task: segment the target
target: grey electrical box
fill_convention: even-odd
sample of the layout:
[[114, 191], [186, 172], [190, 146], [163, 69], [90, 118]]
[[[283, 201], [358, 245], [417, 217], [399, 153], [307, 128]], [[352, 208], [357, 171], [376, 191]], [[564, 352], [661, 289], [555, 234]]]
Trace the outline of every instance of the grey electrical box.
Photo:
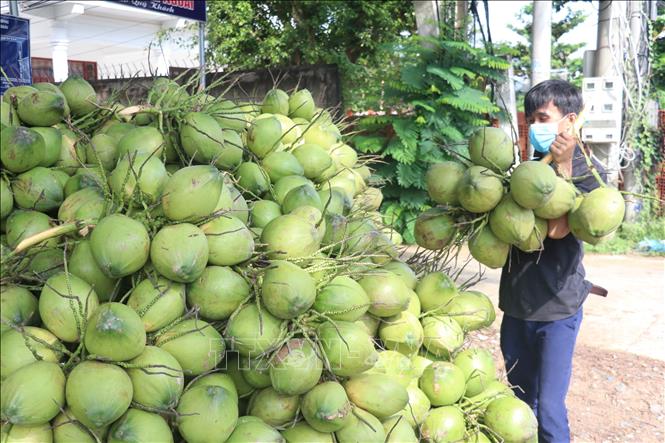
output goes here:
[[618, 77], [586, 77], [583, 81], [582, 92], [585, 105], [585, 112], [586, 122], [582, 129], [582, 141], [596, 143], [611, 143], [620, 142], [621, 136], [623, 93], [621, 81]]

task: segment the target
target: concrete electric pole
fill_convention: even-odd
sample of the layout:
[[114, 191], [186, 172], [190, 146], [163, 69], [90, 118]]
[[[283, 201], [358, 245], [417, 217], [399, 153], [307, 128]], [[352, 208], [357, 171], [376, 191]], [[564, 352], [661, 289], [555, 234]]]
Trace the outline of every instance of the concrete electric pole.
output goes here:
[[533, 1], [533, 8], [532, 44], [531, 85], [532, 87], [541, 82], [550, 78], [551, 66], [551, 49], [552, 41], [551, 26], [552, 2], [548, 1]]
[[413, 0], [417, 29], [417, 33], [421, 36], [439, 37], [439, 25], [438, 2], [437, 0]]

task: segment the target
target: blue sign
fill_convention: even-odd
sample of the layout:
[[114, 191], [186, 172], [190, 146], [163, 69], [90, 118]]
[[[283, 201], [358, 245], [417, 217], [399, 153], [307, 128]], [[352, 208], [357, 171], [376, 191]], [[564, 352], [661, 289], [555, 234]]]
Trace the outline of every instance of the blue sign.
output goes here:
[[118, 3], [139, 8], [153, 11], [202, 22], [206, 21], [206, 0], [108, 0]]
[[6, 15], [0, 15], [0, 65], [5, 75], [0, 74], [0, 94], [3, 94], [10, 86], [28, 85], [32, 85], [32, 78], [30, 52], [30, 43], [29, 20], [17, 17]]

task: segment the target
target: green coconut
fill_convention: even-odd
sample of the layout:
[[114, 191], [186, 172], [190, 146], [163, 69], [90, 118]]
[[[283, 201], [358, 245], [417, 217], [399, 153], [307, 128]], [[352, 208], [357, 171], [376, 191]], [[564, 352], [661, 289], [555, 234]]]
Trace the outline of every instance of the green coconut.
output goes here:
[[143, 224], [122, 214], [112, 214], [100, 220], [94, 229], [90, 237], [92, 253], [95, 260], [107, 277], [118, 278], [132, 274], [142, 268], [147, 261], [150, 253], [150, 239], [147, 231]]
[[492, 434], [505, 441], [525, 442], [538, 434], [538, 422], [531, 408], [523, 401], [511, 396], [494, 399], [488, 406], [483, 417], [484, 424], [492, 431]]
[[176, 358], [186, 375], [198, 375], [211, 370], [223, 359], [225, 348], [225, 342], [219, 332], [208, 323], [200, 320], [188, 319], [181, 322], [170, 328], [156, 339], [155, 344]]
[[162, 204], [166, 217], [174, 221], [180, 221], [203, 217], [207, 216], [213, 212], [218, 201], [219, 196], [222, 191], [223, 177], [215, 166], [203, 165], [185, 167], [179, 170], [169, 178], [164, 188], [162, 196]]
[[242, 221], [233, 216], [227, 215], [222, 215], [201, 226], [201, 229], [205, 235], [209, 250], [209, 263], [214, 265], [225, 266], [231, 266], [244, 262], [253, 256], [255, 244], [252, 234]]
[[57, 363], [63, 355], [62, 346], [57, 337], [47, 330], [36, 327], [26, 326], [21, 331], [12, 329], [8, 330], [1, 335], [0, 346], [0, 379], [4, 380], [10, 375], [19, 369], [37, 361], [37, 357], [42, 361]]
[[506, 195], [496, 207], [491, 211], [489, 219], [489, 224], [493, 233], [497, 238], [505, 243], [512, 244], [517, 244], [526, 241], [533, 231], [535, 224], [535, 218], [532, 210], [524, 208], [516, 203], [510, 195]]
[[333, 381], [328, 381], [317, 385], [305, 394], [302, 400], [301, 407], [301, 412], [306, 421], [311, 427], [320, 432], [334, 432], [340, 430], [348, 424], [351, 418], [352, 411], [352, 407], [345, 390], [341, 384]]
[[478, 409], [479, 412], [484, 412], [491, 401], [499, 397], [516, 396], [510, 387], [495, 379], [491, 380], [488, 379], [484, 385], [482, 391], [478, 394], [468, 397], [468, 402]]
[[230, 181], [225, 183], [224, 187], [228, 188], [229, 193], [231, 197], [231, 215], [239, 219], [243, 224], [247, 224], [249, 217], [249, 207], [247, 202], [240, 192]]
[[465, 384], [466, 380], [465, 373], [457, 366], [451, 363], [442, 361], [436, 361], [425, 368], [424, 372], [419, 379], [418, 386], [427, 396], [432, 406], [445, 406], [452, 405], [461, 399], [465, 392]]
[[533, 252], [538, 251], [543, 249], [543, 241], [547, 238], [548, 232], [548, 224], [547, 220], [541, 218], [536, 216], [535, 221], [534, 228], [529, 236], [526, 241], [515, 244], [519, 249], [525, 252]]
[[98, 443], [103, 440], [108, 429], [108, 426], [92, 429], [82, 424], [73, 414], [68, 406], [52, 421], [54, 442]]
[[264, 158], [269, 153], [277, 150], [281, 143], [282, 137], [282, 126], [279, 120], [273, 116], [254, 120], [250, 126], [247, 135], [247, 145], [250, 151], [260, 158]]
[[500, 202], [504, 192], [500, 178], [489, 169], [481, 166], [471, 166], [464, 174], [457, 187], [457, 195], [460, 205], [465, 209], [471, 212], [478, 213], [489, 212]]
[[76, 244], [72, 253], [68, 260], [68, 268], [69, 272], [87, 282], [95, 291], [100, 301], [108, 301], [115, 290], [117, 279], [110, 278], [105, 275], [94, 259], [89, 240], [82, 240]]
[[276, 183], [280, 178], [291, 175], [303, 175], [304, 173], [303, 167], [292, 153], [284, 151], [280, 151], [278, 152], [271, 152], [263, 158], [261, 165], [266, 172], [267, 172], [272, 183]]
[[128, 154], [133, 153], [142, 154], [146, 156], [151, 156], [159, 158], [162, 154], [165, 144], [164, 138], [157, 128], [149, 126], [143, 127], [134, 127], [130, 130], [121, 138], [117, 144], [117, 154], [120, 159]]
[[367, 311], [370, 305], [370, 299], [361, 285], [354, 280], [347, 276], [336, 276], [316, 294], [316, 298], [312, 308], [318, 312], [326, 315], [333, 320], [356, 321]]
[[403, 262], [398, 260], [394, 260], [389, 262], [382, 265], [383, 269], [391, 272], [401, 278], [407, 287], [412, 290], [415, 290], [417, 285], [418, 281], [416, 274], [410, 266]]
[[245, 142], [244, 140], [245, 132], [240, 133], [232, 130], [223, 130], [224, 144], [224, 151], [217, 160], [216, 164], [219, 168], [227, 170], [231, 169], [235, 169], [242, 163], [245, 150]]
[[240, 309], [229, 321], [227, 325], [226, 337], [229, 342], [231, 347], [236, 350], [242, 355], [247, 356], [260, 354], [270, 349], [277, 344], [282, 335], [282, 321], [272, 315], [263, 308], [260, 312], [255, 304], [248, 304]]
[[315, 253], [319, 249], [320, 239], [316, 227], [306, 220], [296, 215], [282, 215], [269, 222], [264, 228], [261, 235], [261, 242], [265, 244], [268, 252], [268, 257], [272, 259], [288, 259], [308, 257]]
[[464, 339], [464, 332], [456, 321], [446, 316], [434, 315], [421, 319], [424, 333], [424, 345], [427, 351], [439, 357], [447, 358], [454, 352], [462, 346]]
[[419, 441], [413, 429], [405, 418], [401, 416], [393, 417], [383, 422], [384, 431], [386, 435], [386, 443], [418, 443]]
[[356, 196], [353, 203], [354, 208], [357, 208], [361, 210], [372, 211], [378, 211], [380, 207], [383, 200], [383, 195], [380, 189], [370, 187]]
[[198, 442], [202, 443], [224, 441], [231, 435], [238, 419], [238, 405], [231, 392], [220, 386], [198, 386], [188, 390], [183, 394], [177, 409], [179, 415], [177, 419], [178, 430], [185, 440], [189, 442]]
[[257, 196], [264, 194], [270, 188], [270, 179], [267, 172], [262, 167], [255, 163], [251, 162], [244, 162], [239, 167], [235, 174], [239, 188]]
[[55, 164], [59, 160], [62, 144], [62, 133], [58, 128], [50, 127], [33, 127], [32, 130], [40, 134], [44, 141], [45, 150], [43, 159], [39, 166], [49, 167]]
[[188, 223], [180, 223], [163, 227], [153, 238], [150, 248], [150, 260], [157, 271], [166, 278], [181, 283], [190, 283], [196, 280], [204, 271], [209, 255], [209, 249], [206, 235], [200, 228]]
[[65, 198], [58, 211], [58, 219], [65, 222], [79, 221], [89, 223], [95, 223], [103, 216], [107, 206], [107, 203], [101, 190], [96, 187], [87, 187], [77, 191]]
[[65, 399], [65, 375], [57, 363], [45, 361], [36, 361], [25, 366], [9, 375], [2, 383], [0, 389], [0, 414], [2, 422], [22, 426], [42, 425], [53, 419], [64, 405]]
[[308, 185], [312, 186], [312, 182], [303, 176], [288, 176], [284, 177], [277, 182], [274, 187], [272, 191], [272, 196], [274, 200], [281, 205], [284, 199], [289, 192], [294, 189], [300, 186], [304, 185]]
[[246, 127], [249, 121], [249, 115], [242, 111], [236, 104], [229, 100], [225, 100], [212, 104], [204, 110], [215, 119], [222, 129], [229, 129], [235, 131], [241, 131]]
[[320, 212], [324, 209], [319, 195], [315, 189], [311, 184], [304, 184], [289, 191], [284, 198], [281, 207], [284, 214], [290, 213], [299, 207], [306, 206], [311, 206], [317, 208]]
[[426, 175], [426, 187], [429, 195], [432, 200], [439, 204], [457, 205], [459, 201], [457, 195], [456, 189], [464, 174], [467, 168], [459, 162], [451, 161], [443, 161], [445, 162], [435, 163], [429, 168]]
[[125, 371], [116, 365], [94, 361], [84, 361], [76, 366], [69, 375], [66, 386], [66, 397], [67, 403], [78, 420], [88, 427], [97, 428], [109, 425], [122, 416], [129, 407], [132, 399], [133, 391], [131, 380]]
[[50, 423], [46, 423], [41, 425], [29, 426], [25, 426], [13, 425], [8, 423], [0, 425], [0, 440], [4, 443], [53, 443], [53, 432]]
[[87, 349], [90, 353], [112, 361], [123, 361], [132, 359], [142, 353], [146, 343], [146, 334], [141, 319], [135, 311], [128, 306], [120, 303], [104, 303], [96, 309], [88, 320], [84, 342]]
[[264, 228], [268, 223], [282, 214], [280, 205], [273, 201], [266, 200], [253, 201], [250, 213], [251, 225], [255, 227]]
[[327, 214], [345, 215], [351, 210], [353, 203], [343, 191], [335, 188], [329, 189], [320, 189], [318, 192], [323, 209], [326, 215]]
[[0, 219], [5, 219], [11, 212], [13, 208], [13, 204], [14, 200], [13, 195], [11, 188], [8, 183], [4, 178], [0, 178]]
[[42, 289], [39, 299], [39, 311], [42, 321], [49, 331], [65, 342], [77, 342], [80, 338], [84, 322], [84, 318], [89, 319], [99, 306], [97, 294], [88, 283], [74, 275], [61, 272], [49, 278]]
[[[333, 163], [333, 161], [329, 153], [323, 148], [314, 144], [302, 144], [293, 151], [293, 154], [299, 163], [303, 166], [304, 175], [311, 180], [318, 180], [324, 175], [325, 171], [331, 167]], [[326, 177], [327, 180], [332, 177]]]
[[471, 331], [480, 329], [491, 325], [495, 319], [495, 312], [494, 307], [490, 299], [484, 294], [478, 291], [464, 291], [454, 298], [446, 306], [442, 307], [441, 312], [452, 318], [459, 324], [463, 331]]
[[166, 410], [176, 407], [184, 386], [184, 378], [181, 366], [175, 358], [170, 353], [156, 346], [146, 346], [141, 354], [128, 362], [136, 367], [127, 370], [133, 386], [133, 401], [143, 406], [160, 410]]
[[78, 191], [87, 187], [95, 187], [101, 190], [104, 186], [104, 178], [100, 170], [96, 167], [90, 168], [86, 167], [77, 168], [77, 169], [73, 175], [66, 181], [64, 188], [64, 195], [66, 197]]
[[270, 363], [270, 381], [274, 389], [279, 393], [287, 395], [300, 395], [305, 393], [317, 385], [322, 374], [323, 364], [317, 353], [309, 342], [303, 339], [291, 339], [286, 343], [274, 354]]
[[513, 172], [510, 179], [510, 193], [516, 203], [525, 208], [530, 209], [536, 209], [546, 204], [553, 195], [557, 184], [557, 177], [551, 166], [543, 162], [537, 161], [526, 161], [518, 166]]
[[317, 335], [323, 351], [326, 356], [332, 371], [337, 376], [346, 377], [358, 374], [372, 367], [378, 358], [371, 338], [367, 333], [364, 328], [355, 323], [337, 320], [334, 324], [328, 321], [317, 327]]
[[263, 389], [271, 386], [272, 385], [270, 377], [270, 363], [269, 358], [262, 356], [256, 358], [252, 358], [245, 356], [240, 356], [240, 372], [247, 383], [253, 387], [259, 389]]
[[392, 317], [384, 319], [379, 328], [379, 335], [386, 349], [394, 350], [406, 355], [411, 355], [417, 352], [424, 340], [424, 332], [421, 324], [417, 316], [410, 312], [405, 311]]
[[410, 424], [412, 428], [417, 428], [425, 419], [430, 409], [431, 405], [427, 396], [423, 391], [418, 388], [416, 383], [415, 387], [413, 383], [407, 387], [407, 391], [409, 399], [408, 403], [403, 410], [397, 414], [402, 417]]
[[18, 103], [17, 112], [21, 120], [31, 126], [40, 126], [45, 127], [54, 125], [60, 122], [66, 116], [67, 106], [65, 99], [62, 95], [46, 91], [37, 91], [22, 98]]
[[277, 318], [286, 319], [295, 318], [308, 310], [315, 301], [316, 293], [316, 288], [314, 280], [307, 271], [292, 263], [280, 260], [273, 260], [263, 275], [263, 281], [261, 287], [261, 299], [267, 310]]
[[534, 209], [534, 214], [538, 217], [545, 219], [556, 219], [568, 213], [573, 208], [577, 192], [573, 184], [558, 176], [557, 175], [554, 191], [550, 199], [545, 204], [538, 208]]
[[316, 106], [309, 90], [307, 89], [301, 89], [293, 93], [292, 93], [288, 100], [288, 115], [292, 118], [296, 117], [310, 120], [314, 115]]
[[270, 387], [255, 392], [250, 400], [248, 410], [248, 414], [259, 418], [267, 424], [273, 426], [282, 426], [293, 421], [296, 417], [300, 403], [300, 397], [296, 395], [288, 395], [279, 393]]
[[0, 333], [4, 334], [7, 331], [11, 329], [9, 325], [22, 326], [36, 323], [39, 317], [38, 304], [37, 298], [28, 290], [22, 287], [9, 285], [0, 287], [0, 317], [2, 321], [0, 324]]
[[35, 87], [26, 85], [21, 85], [17, 86], [13, 86], [6, 89], [2, 97], [3, 101], [7, 103], [11, 103], [15, 97], [17, 103], [26, 96], [39, 91]]
[[277, 443], [284, 443], [284, 439], [276, 429], [266, 423], [258, 417], [249, 416], [239, 417], [236, 426], [231, 435], [226, 441], [226, 443], [241, 443], [254, 442]]
[[381, 420], [385, 419], [395, 414], [405, 407], [408, 401], [408, 395], [405, 387], [388, 375], [378, 374], [361, 374], [350, 378], [344, 385], [348, 397], [355, 405], [370, 413]]
[[156, 78], [148, 93], [148, 102], [161, 107], [172, 107], [181, 104], [189, 99], [189, 95], [185, 89], [185, 85], [181, 86], [173, 80], [164, 77]]
[[289, 97], [287, 93], [280, 89], [272, 89], [267, 92], [261, 105], [261, 113], [280, 114], [285, 115], [289, 115]]
[[423, 313], [436, 310], [439, 311], [458, 295], [458, 291], [453, 279], [443, 272], [437, 271], [425, 275], [418, 283], [415, 290], [419, 298]]
[[191, 112], [186, 114], [180, 129], [180, 141], [186, 153], [198, 163], [211, 164], [223, 169], [231, 169], [239, 165], [242, 160], [242, 146], [235, 146], [225, 142], [224, 132], [216, 120], [211, 116], [202, 112]]
[[149, 205], [160, 201], [164, 187], [169, 178], [164, 165], [157, 157], [143, 154], [129, 154], [122, 157], [118, 162], [109, 177], [109, 184], [114, 194], [122, 199], [123, 202], [132, 201], [135, 206], [140, 206], [143, 201]]
[[[27, 271], [42, 281], [47, 279], [51, 276], [64, 270], [64, 252], [62, 248], [44, 247], [40, 247], [30, 253], [28, 259], [21, 264], [27, 264]], [[26, 269], [22, 265], [20, 272], [24, 271]]]
[[134, 408], [130, 408], [119, 420], [114, 423], [109, 432], [107, 443], [131, 443], [143, 441], [149, 441], [155, 443], [173, 443], [173, 438], [171, 430], [165, 419], [160, 415]]
[[86, 160], [85, 151], [85, 145], [81, 143], [78, 136], [73, 132], [68, 129], [61, 129], [62, 134], [59, 157], [55, 164], [55, 166], [64, 171], [71, 176], [76, 172], [78, 168], [85, 164]]
[[362, 375], [379, 374], [383, 376], [387, 376], [397, 382], [402, 386], [406, 388], [410, 385], [413, 379], [413, 366], [410, 359], [403, 354], [396, 351], [388, 350], [383, 350], [378, 353], [378, 358], [373, 367], [363, 373]]
[[[6, 240], [8, 246], [13, 249], [22, 241], [51, 228], [50, 218], [45, 214], [30, 210], [14, 210], [7, 218], [5, 226]], [[55, 243], [52, 239], [42, 244], [51, 245]]]
[[432, 208], [420, 214], [416, 219], [414, 231], [416, 243], [420, 246], [432, 250], [439, 250], [449, 245], [455, 236], [457, 229], [455, 220], [446, 209], [440, 208]]
[[469, 151], [471, 159], [476, 165], [483, 166], [499, 172], [507, 171], [515, 161], [514, 145], [510, 137], [503, 129], [490, 127], [484, 127], [477, 130], [473, 133], [469, 140]]
[[203, 318], [213, 320], [223, 320], [229, 318], [231, 315], [250, 294], [250, 286], [244, 278], [230, 267], [208, 266], [197, 280], [188, 285], [187, 292], [187, 303], [190, 307], [199, 309], [199, 313]]
[[47, 168], [38, 166], [17, 176], [12, 185], [13, 197], [18, 207], [26, 209], [32, 209], [43, 212], [47, 212], [60, 206], [64, 199], [63, 188], [53, 171]]
[[369, 313], [381, 317], [389, 317], [398, 314], [407, 308], [409, 301], [409, 290], [398, 276], [388, 271], [381, 270], [363, 277], [359, 282], [369, 298], [370, 302]]
[[490, 382], [496, 380], [496, 367], [491, 353], [485, 349], [469, 348], [458, 353], [453, 360], [454, 365], [459, 368], [464, 374], [466, 387], [464, 396], [468, 397], [472, 397], [477, 395], [484, 391]]
[[454, 406], [444, 406], [431, 409], [420, 428], [420, 433], [422, 441], [429, 443], [441, 443], [462, 441], [466, 432], [465, 420], [464, 415], [458, 407]]
[[[219, 386], [228, 390], [237, 401], [238, 397], [238, 391], [234, 378], [228, 374], [217, 372], [215, 372], [210, 374], [198, 377], [192, 381], [190, 385], [188, 385], [188, 390], [198, 386]], [[227, 355], [227, 369], [230, 362], [229, 358]]]
[[94, 88], [84, 79], [81, 76], [75, 75], [67, 78], [59, 87], [66, 98], [66, 101], [70, 108], [73, 117], [79, 117], [92, 112], [97, 109], [97, 97]]
[[292, 426], [281, 431], [281, 435], [285, 439], [287, 443], [333, 443], [334, 441], [331, 433], [325, 433], [317, 431], [305, 422], [301, 421]]
[[494, 269], [503, 267], [507, 260], [510, 249], [510, 244], [504, 242], [497, 238], [489, 226], [485, 226], [474, 236], [468, 242], [469, 251], [475, 260], [484, 265]]
[[[239, 355], [235, 352], [226, 352], [224, 370], [226, 375], [231, 378], [232, 382], [236, 389], [238, 399], [246, 398], [254, 392], [255, 388], [247, 382], [242, 374], [241, 369], [242, 363], [240, 363]], [[194, 382], [191, 387], [193, 387], [198, 381]]]
[[31, 129], [19, 126], [20, 127], [5, 127], [0, 133], [0, 159], [4, 168], [13, 173], [19, 173], [27, 171], [41, 164], [44, 160], [46, 151], [44, 138], [37, 132]]
[[379, 419], [370, 413], [359, 408], [354, 408], [350, 416], [349, 423], [341, 429], [335, 432], [336, 439], [338, 443], [364, 442], [365, 443], [381, 443], [385, 442], [386, 435], [382, 425]]
[[625, 214], [625, 203], [622, 194], [616, 189], [605, 187], [599, 187], [584, 196], [580, 203], [571, 211], [568, 217], [568, 222], [572, 232], [578, 238], [592, 244], [596, 244], [599, 240], [615, 231], [621, 224]]
[[125, 123], [111, 120], [109, 124], [102, 133], [104, 133], [112, 138], [115, 142], [116, 146], [123, 137], [130, 131], [136, 127], [129, 123]]

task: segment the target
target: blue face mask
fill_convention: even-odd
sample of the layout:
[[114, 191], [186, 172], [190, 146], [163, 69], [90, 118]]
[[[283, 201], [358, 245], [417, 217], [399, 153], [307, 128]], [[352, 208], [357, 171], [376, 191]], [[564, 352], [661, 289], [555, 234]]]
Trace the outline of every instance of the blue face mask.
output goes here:
[[564, 116], [561, 120], [551, 123], [535, 123], [530, 125], [529, 132], [529, 139], [535, 150], [542, 153], [548, 153], [552, 144], [558, 135], [558, 124], [568, 116]]

